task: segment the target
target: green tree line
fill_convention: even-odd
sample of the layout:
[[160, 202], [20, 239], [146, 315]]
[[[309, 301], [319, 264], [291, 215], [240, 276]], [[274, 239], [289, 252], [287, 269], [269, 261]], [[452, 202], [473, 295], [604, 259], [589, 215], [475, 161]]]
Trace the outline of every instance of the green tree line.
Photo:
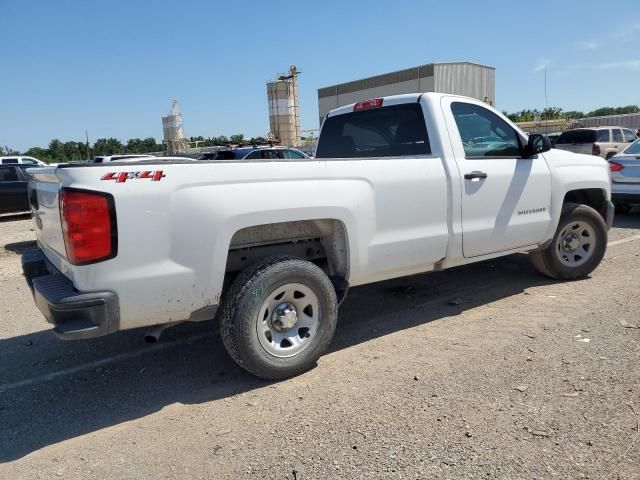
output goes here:
[[48, 163], [61, 163], [73, 161], [85, 160], [100, 155], [106, 155], [124, 153], [146, 153], [163, 151], [164, 145], [158, 144], [154, 138], [150, 137], [145, 139], [133, 138], [124, 143], [115, 138], [103, 138], [97, 139], [94, 143], [89, 145], [88, 152], [86, 143], [81, 141], [74, 141], [62, 142], [58, 139], [54, 139], [49, 142], [48, 148], [34, 147], [30, 148], [21, 154], [31, 156]]
[[514, 122], [521, 122], [534, 121], [537, 115], [543, 120], [550, 120], [566, 118], [567, 119], [578, 119], [588, 117], [640, 113], [640, 108], [637, 104], [621, 107], [603, 107], [589, 112], [571, 111], [563, 111], [563, 109], [558, 107], [549, 107], [539, 111], [537, 110], [525, 109], [518, 112], [511, 113], [504, 111], [503, 113]]
[[[21, 154], [31, 156], [49, 163], [60, 163], [83, 160], [101, 155], [147, 153], [164, 152], [164, 144], [158, 143], [152, 136], [144, 139], [134, 138], [128, 140], [124, 143], [115, 138], [100, 138], [90, 145], [87, 152], [87, 143], [80, 141], [74, 141], [62, 142], [56, 138], [50, 141], [48, 148], [32, 147]], [[565, 111], [558, 107], [549, 107], [540, 111], [527, 109], [512, 113], [502, 112], [514, 122], [534, 121], [537, 115], [542, 120], [550, 120], [563, 118], [572, 119], [579, 119], [585, 117], [640, 113], [640, 106], [635, 105], [620, 107], [603, 107], [589, 112], [571, 111]], [[246, 139], [243, 134], [235, 134], [228, 137], [223, 135], [207, 137], [200, 136], [188, 138], [191, 146], [204, 147], [238, 145], [256, 145], [269, 143], [264, 137], [253, 137]], [[19, 154], [8, 146], [0, 147], [0, 154], [6, 155]]]
[[[129, 139], [124, 143], [115, 138], [99, 138], [87, 148], [86, 142], [78, 141], [61, 142], [58, 138], [51, 140], [47, 148], [33, 147], [21, 153], [22, 155], [31, 156], [48, 163], [61, 163], [84, 160], [102, 155], [148, 153], [164, 152], [164, 144], [156, 142], [155, 138], [149, 137], [144, 139], [137, 138]], [[268, 141], [262, 137], [252, 137], [246, 140], [243, 134], [236, 134], [229, 137], [225, 136], [204, 137], [200, 136], [188, 138], [188, 142], [193, 146], [203, 147], [212, 146], [245, 145], [264, 144]], [[16, 155], [20, 153], [8, 147], [4, 147], [0, 149], [0, 154], [11, 155]]]

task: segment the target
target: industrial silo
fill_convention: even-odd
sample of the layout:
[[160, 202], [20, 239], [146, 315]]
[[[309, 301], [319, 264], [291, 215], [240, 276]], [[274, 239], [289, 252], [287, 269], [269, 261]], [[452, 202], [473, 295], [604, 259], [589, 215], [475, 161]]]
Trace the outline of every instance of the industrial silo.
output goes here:
[[166, 153], [170, 155], [184, 150], [188, 148], [188, 145], [184, 137], [182, 118], [179, 109], [177, 100], [173, 100], [170, 114], [162, 117], [163, 133]]
[[275, 138], [283, 145], [292, 146], [299, 146], [300, 142], [300, 128], [299, 105], [297, 87], [297, 76], [299, 73], [295, 65], [290, 66], [289, 75], [280, 75], [267, 84], [267, 91], [269, 106], [270, 133]]

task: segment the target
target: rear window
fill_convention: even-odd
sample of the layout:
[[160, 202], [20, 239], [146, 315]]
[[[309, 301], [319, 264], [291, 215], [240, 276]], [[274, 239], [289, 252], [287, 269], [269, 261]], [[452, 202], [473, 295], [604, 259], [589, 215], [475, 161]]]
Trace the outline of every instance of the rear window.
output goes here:
[[19, 162], [17, 158], [6, 158], [8, 159], [3, 159], [2, 162], [4, 164], [18, 164]]
[[411, 103], [378, 108], [328, 117], [324, 123], [316, 153], [316, 158], [345, 158], [405, 156], [427, 154], [431, 153], [425, 122], [420, 104], [416, 103]]
[[556, 144], [562, 144], [585, 143], [594, 143], [596, 140], [596, 133], [594, 130], [580, 129], [578, 130], [572, 130], [564, 132], [560, 136]]
[[627, 154], [638, 155], [640, 154], [640, 140], [637, 140], [637, 141], [633, 143], [626, 148], [623, 153]]
[[638, 137], [636, 135], [633, 131], [624, 129], [623, 131], [624, 139], [625, 142], [632, 142], [636, 141]]

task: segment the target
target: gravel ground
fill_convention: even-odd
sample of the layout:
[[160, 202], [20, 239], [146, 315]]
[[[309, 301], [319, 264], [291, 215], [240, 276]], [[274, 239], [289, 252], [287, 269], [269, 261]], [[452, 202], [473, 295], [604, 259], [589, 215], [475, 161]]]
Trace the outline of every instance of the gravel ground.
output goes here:
[[638, 267], [640, 262], [640, 213], [617, 218], [605, 260], [589, 280], [559, 284], [536, 274], [523, 254], [429, 275], [423, 275], [353, 289], [341, 310], [335, 341], [316, 369], [293, 379], [275, 383], [258, 380], [237, 368], [225, 354], [212, 322], [179, 326], [166, 331], [160, 343], [152, 346], [142, 343], [143, 331], [131, 331], [89, 341], [62, 342], [49, 332], [20, 274], [19, 253], [34, 242], [31, 222], [23, 217], [0, 218], [0, 478], [202, 479], [465, 478], [541, 479], [545, 478], [640, 479], [640, 336]]

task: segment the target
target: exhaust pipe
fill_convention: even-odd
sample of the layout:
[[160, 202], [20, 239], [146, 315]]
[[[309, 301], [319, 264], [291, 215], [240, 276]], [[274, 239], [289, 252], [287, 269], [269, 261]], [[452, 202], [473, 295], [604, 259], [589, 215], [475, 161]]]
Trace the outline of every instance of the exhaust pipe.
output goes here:
[[144, 339], [146, 343], [153, 344], [158, 343], [161, 335], [165, 329], [169, 328], [183, 322], [177, 321], [176, 322], [172, 322], [164, 324], [160, 324], [149, 328], [144, 335]]

